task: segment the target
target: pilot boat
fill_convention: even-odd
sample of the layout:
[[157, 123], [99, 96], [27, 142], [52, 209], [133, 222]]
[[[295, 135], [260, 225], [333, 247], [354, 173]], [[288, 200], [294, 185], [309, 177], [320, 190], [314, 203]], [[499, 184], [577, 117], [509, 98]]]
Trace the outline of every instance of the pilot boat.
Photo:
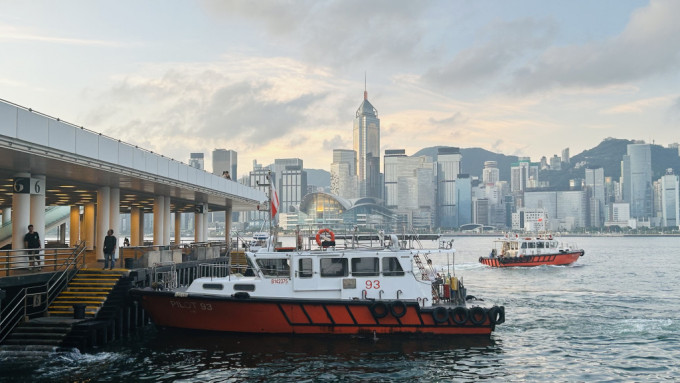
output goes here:
[[511, 235], [507, 234], [503, 237], [495, 240], [495, 245], [488, 256], [479, 258], [479, 262], [488, 266], [495, 267], [527, 267], [545, 265], [569, 265], [577, 261], [585, 252], [572, 243], [567, 243], [557, 239], [551, 234], [541, 234], [533, 236], [521, 236], [518, 234]]
[[442, 248], [428, 250], [416, 249], [395, 235], [387, 236], [372, 248], [361, 247], [356, 236], [346, 236], [344, 245], [337, 243], [330, 229], [321, 229], [316, 237], [316, 246], [311, 239], [308, 249], [275, 248], [276, 239], [270, 236], [265, 246], [245, 250], [242, 264], [216, 265], [201, 265], [201, 276], [187, 286], [168, 289], [156, 284], [155, 288], [131, 289], [130, 294], [138, 300], [156, 325], [161, 327], [215, 331], [235, 333], [364, 335], [391, 334], [474, 335], [489, 336], [496, 326], [505, 320], [504, 306], [485, 307], [466, 302], [466, 291], [461, 280], [454, 275], [436, 276], [429, 260], [453, 257], [455, 251], [450, 243]]

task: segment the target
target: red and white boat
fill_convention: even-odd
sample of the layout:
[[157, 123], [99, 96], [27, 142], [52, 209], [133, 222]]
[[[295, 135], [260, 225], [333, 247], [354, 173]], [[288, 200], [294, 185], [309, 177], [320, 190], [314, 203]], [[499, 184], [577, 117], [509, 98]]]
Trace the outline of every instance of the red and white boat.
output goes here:
[[513, 235], [507, 235], [494, 241], [495, 245], [489, 256], [479, 258], [480, 263], [493, 267], [528, 267], [544, 265], [568, 265], [577, 261], [585, 252], [572, 243], [567, 243], [557, 239], [551, 234], [542, 234], [534, 236], [520, 236], [518, 233]]
[[[359, 248], [357, 238], [348, 235], [347, 246], [336, 245], [336, 241], [317, 241], [318, 246], [309, 250], [275, 249], [271, 238], [263, 248], [245, 251], [246, 264], [242, 268], [210, 265], [203, 268], [203, 276], [194, 280], [188, 287], [169, 289], [131, 289], [131, 295], [140, 302], [156, 325], [163, 327], [242, 333], [371, 335], [382, 334], [489, 335], [505, 318], [504, 306], [481, 307], [476, 305], [469, 307], [466, 303], [466, 292], [461, 281], [454, 276], [433, 279], [429, 259], [435, 255], [438, 259], [453, 259], [454, 251], [449, 244], [448, 249], [416, 250], [408, 247], [393, 234], [380, 248]], [[319, 231], [329, 234], [326, 228]]]

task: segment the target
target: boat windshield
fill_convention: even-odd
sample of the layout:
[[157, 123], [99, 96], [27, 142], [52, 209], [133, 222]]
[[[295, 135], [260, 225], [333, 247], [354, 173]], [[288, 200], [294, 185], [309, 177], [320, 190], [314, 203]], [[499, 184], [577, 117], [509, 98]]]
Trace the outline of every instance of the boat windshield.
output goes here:
[[274, 259], [257, 259], [257, 263], [260, 269], [265, 277], [290, 277], [290, 270], [289, 259], [276, 258]]

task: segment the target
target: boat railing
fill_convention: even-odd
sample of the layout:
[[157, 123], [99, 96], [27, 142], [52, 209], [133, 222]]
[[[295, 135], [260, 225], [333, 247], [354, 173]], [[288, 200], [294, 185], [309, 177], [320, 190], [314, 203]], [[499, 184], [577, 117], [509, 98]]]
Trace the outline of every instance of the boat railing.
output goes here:
[[230, 276], [230, 271], [231, 265], [227, 264], [199, 264], [199, 277], [216, 278], [221, 278]]
[[152, 287], [156, 289], [176, 289], [178, 286], [178, 280], [176, 266], [175, 262], [162, 262], [158, 263], [155, 263], [152, 269], [152, 274], [153, 278]]

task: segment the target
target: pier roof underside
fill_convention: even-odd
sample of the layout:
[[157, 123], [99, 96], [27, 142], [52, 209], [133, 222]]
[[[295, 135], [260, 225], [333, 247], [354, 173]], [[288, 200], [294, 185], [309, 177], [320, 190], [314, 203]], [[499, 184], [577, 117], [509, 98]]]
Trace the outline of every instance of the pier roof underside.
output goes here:
[[172, 211], [185, 212], [193, 212], [196, 204], [207, 203], [209, 211], [222, 211], [230, 206], [233, 211], [255, 210], [261, 201], [249, 194], [245, 197], [182, 181], [143, 172], [93, 159], [81, 158], [72, 154], [37, 147], [31, 144], [0, 137], [0, 177], [0, 207], [12, 207], [13, 179], [18, 173], [26, 172], [32, 175], [44, 175], [46, 179], [45, 197], [47, 206], [75, 206], [97, 201], [97, 190], [104, 186], [120, 189], [120, 202], [121, 212], [129, 212], [131, 207], [140, 207], [150, 211], [154, 208], [154, 196], [170, 196]]

